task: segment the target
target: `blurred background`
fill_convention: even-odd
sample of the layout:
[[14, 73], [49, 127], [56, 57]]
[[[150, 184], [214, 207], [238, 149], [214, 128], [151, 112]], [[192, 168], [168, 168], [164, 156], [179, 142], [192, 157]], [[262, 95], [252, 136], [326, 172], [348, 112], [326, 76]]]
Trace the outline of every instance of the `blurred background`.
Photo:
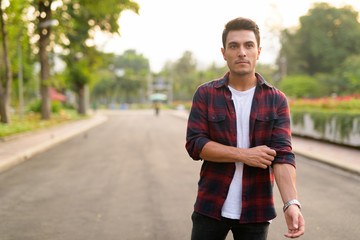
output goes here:
[[[293, 149], [297, 156], [298, 187], [307, 225], [307, 234], [301, 239], [357, 239], [360, 233], [359, 193], [360, 153], [360, 8], [359, 0], [331, 0], [323, 2], [308, 0], [254, 0], [250, 1], [228, 0], [215, 1], [207, 0], [0, 0], [0, 219], [7, 219], [0, 226], [0, 239], [189, 239], [191, 226], [190, 217], [195, 196], [200, 164], [193, 164], [184, 148], [186, 129], [186, 122], [194, 93], [200, 84], [222, 77], [228, 69], [220, 51], [222, 45], [221, 36], [225, 23], [237, 17], [247, 17], [256, 21], [260, 27], [262, 51], [256, 69], [267, 81], [286, 94], [290, 106]], [[287, 228], [281, 216], [272, 223], [269, 239], [284, 239], [283, 234]], [[277, 212], [281, 215], [282, 200], [276, 196]]]
[[[325, 132], [324, 126], [331, 121], [337, 121], [342, 136], [347, 136], [353, 129], [346, 127], [359, 117], [360, 101], [360, 27], [359, 16], [360, 6], [356, 0], [348, 0], [319, 2], [310, 0], [295, 1], [275, 0], [255, 0], [250, 3], [230, 0], [218, 1], [191, 0], [177, 1], [155, 0], [151, 1], [109, 0], [100, 1], [40, 0], [1, 0], [0, 97], [0, 137], [34, 128], [45, 125], [82, 117], [98, 109], [137, 109], [152, 108], [155, 102], [162, 102], [161, 108], [190, 109], [192, 97], [198, 85], [223, 76], [227, 69], [221, 54], [221, 35], [224, 25], [230, 20], [238, 16], [248, 17], [256, 21], [260, 27], [262, 51], [256, 70], [269, 82], [288, 95], [294, 123], [303, 124], [305, 116], [311, 116], [318, 131]], [[340, 126], [344, 119], [348, 121], [346, 126]]]

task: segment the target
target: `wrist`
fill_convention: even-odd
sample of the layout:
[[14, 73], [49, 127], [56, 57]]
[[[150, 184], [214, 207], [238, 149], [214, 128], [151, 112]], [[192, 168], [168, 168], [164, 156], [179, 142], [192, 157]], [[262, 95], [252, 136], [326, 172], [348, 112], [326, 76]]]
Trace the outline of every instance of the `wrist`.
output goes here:
[[247, 149], [240, 148], [236, 147], [235, 150], [236, 148], [236, 162], [240, 162], [245, 163], [246, 159], [247, 161], [246, 155], [247, 157], [246, 151]]
[[289, 206], [293, 205], [297, 205], [300, 210], [301, 210], [301, 205], [299, 201], [295, 199], [291, 200], [285, 203], [283, 207], [283, 212], [285, 212]]

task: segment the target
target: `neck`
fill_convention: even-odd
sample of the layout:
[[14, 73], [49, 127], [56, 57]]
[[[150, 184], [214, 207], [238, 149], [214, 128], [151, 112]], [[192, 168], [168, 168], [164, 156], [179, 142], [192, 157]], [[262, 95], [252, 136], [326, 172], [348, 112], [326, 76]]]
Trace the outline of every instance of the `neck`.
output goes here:
[[252, 87], [256, 86], [257, 82], [257, 79], [255, 75], [255, 72], [248, 74], [243, 74], [243, 75], [230, 72], [229, 79], [229, 86], [239, 91], [245, 91], [252, 88]]

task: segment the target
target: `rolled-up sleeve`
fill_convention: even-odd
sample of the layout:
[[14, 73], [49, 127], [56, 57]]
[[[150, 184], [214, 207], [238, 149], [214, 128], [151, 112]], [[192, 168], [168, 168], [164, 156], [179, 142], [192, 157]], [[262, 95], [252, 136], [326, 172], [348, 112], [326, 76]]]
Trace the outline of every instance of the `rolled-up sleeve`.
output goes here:
[[206, 90], [204, 86], [200, 86], [195, 93], [193, 99], [191, 110], [189, 116], [187, 127], [186, 144], [185, 146], [188, 153], [192, 159], [196, 160], [200, 160], [200, 154], [205, 144], [212, 140], [209, 139], [208, 131], [207, 112], [208, 110], [207, 105], [206, 94]]
[[273, 162], [274, 163], [286, 163], [296, 166], [295, 161], [295, 156], [292, 150], [291, 140], [290, 117], [290, 111], [286, 97], [282, 94], [279, 94], [279, 105], [277, 109], [277, 114], [278, 118], [275, 122], [272, 133], [271, 142], [271, 148], [275, 150], [277, 154]]

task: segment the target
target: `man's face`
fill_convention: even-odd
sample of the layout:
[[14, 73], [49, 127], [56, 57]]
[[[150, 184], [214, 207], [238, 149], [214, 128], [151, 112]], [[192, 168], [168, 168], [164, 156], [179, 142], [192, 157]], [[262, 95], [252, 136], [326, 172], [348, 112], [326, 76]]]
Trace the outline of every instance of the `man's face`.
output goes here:
[[229, 32], [226, 40], [225, 49], [222, 48], [223, 57], [226, 61], [231, 73], [238, 75], [243, 75], [254, 74], [255, 72], [256, 61], [259, 59], [261, 48], [258, 48], [256, 38], [254, 32], [249, 30], [234, 30]]

